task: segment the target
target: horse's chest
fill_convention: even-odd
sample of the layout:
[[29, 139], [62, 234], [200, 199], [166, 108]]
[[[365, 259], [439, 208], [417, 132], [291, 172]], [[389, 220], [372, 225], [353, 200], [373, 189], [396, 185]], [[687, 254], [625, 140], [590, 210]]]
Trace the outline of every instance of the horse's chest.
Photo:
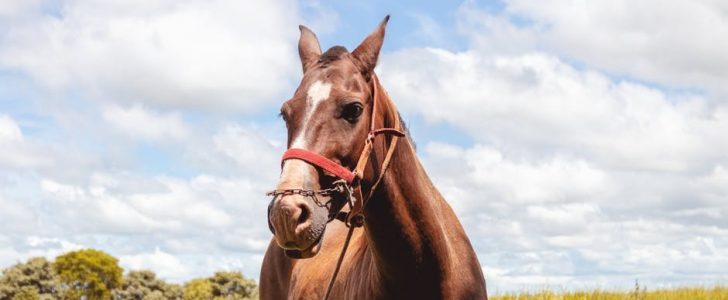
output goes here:
[[321, 296], [325, 291], [326, 286], [331, 275], [331, 271], [324, 267], [327, 264], [313, 264], [308, 262], [314, 262], [310, 259], [305, 261], [299, 261], [292, 273], [289, 290], [289, 299], [321, 299]]
[[[364, 295], [371, 295], [375, 276], [370, 257], [365, 251], [366, 247], [361, 243], [363, 237], [355, 233], [342, 264], [333, 289], [331, 299], [360, 299]], [[340, 246], [327, 249], [313, 258], [296, 261], [292, 271], [289, 289], [289, 299], [322, 299], [336, 266], [340, 251]]]

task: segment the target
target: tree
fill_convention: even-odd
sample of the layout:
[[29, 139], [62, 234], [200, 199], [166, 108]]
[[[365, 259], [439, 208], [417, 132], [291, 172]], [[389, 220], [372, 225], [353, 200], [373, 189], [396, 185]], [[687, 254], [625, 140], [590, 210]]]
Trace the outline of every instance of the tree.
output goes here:
[[60, 294], [59, 279], [52, 266], [52, 263], [42, 257], [30, 258], [26, 263], [19, 263], [4, 270], [0, 279], [0, 299], [48, 299], [57, 298]]
[[185, 284], [184, 289], [184, 300], [208, 300], [213, 299], [212, 287], [212, 283], [209, 279], [205, 278], [206, 279], [194, 279]]
[[149, 270], [131, 271], [122, 277], [123, 269], [118, 266], [118, 259], [100, 250], [87, 249], [67, 253], [59, 256], [52, 262], [40, 257], [31, 259], [24, 263], [19, 263], [0, 272], [0, 300], [54, 300], [58, 299], [111, 300], [249, 300], [258, 299], [257, 283], [243, 276], [242, 272], [217, 272], [211, 277], [191, 280], [183, 286], [171, 284], [157, 278], [155, 273]]
[[130, 271], [124, 278], [120, 288], [112, 291], [112, 299], [144, 300], [167, 299], [175, 300], [182, 299], [182, 290], [179, 285], [169, 284], [156, 278], [156, 274], [148, 270], [142, 270], [140, 271]]
[[245, 278], [241, 272], [216, 272], [213, 277], [209, 278], [212, 284], [213, 295], [217, 298], [229, 300], [242, 300], [251, 299], [257, 289], [257, 284], [253, 280]]
[[123, 269], [118, 266], [118, 260], [112, 256], [102, 251], [91, 249], [84, 249], [67, 253], [57, 257], [53, 266], [59, 276], [60, 280], [68, 290], [66, 292], [66, 298], [78, 299], [85, 298], [92, 300], [111, 299], [111, 291], [121, 285]]
[[185, 285], [184, 294], [184, 300], [242, 300], [257, 299], [257, 284], [253, 280], [245, 278], [241, 272], [216, 272], [212, 277], [208, 278], [192, 280]]
[[39, 300], [40, 296], [37, 289], [34, 288], [29, 286], [25, 286], [20, 289], [12, 298], [12, 300]]

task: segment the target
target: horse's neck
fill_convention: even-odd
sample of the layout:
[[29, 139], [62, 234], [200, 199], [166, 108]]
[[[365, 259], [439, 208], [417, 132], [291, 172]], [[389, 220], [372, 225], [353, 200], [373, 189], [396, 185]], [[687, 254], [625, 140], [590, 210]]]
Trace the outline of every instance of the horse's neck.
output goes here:
[[453, 212], [433, 185], [419, 162], [409, 141], [405, 139], [400, 139], [382, 185], [366, 205], [365, 213], [366, 219], [367, 240], [376, 268], [384, 283], [388, 282], [394, 285], [413, 284], [434, 288], [441, 284], [441, 278], [447, 270], [451, 269], [451, 256], [452, 242], [449, 238], [453, 230], [463, 232]]

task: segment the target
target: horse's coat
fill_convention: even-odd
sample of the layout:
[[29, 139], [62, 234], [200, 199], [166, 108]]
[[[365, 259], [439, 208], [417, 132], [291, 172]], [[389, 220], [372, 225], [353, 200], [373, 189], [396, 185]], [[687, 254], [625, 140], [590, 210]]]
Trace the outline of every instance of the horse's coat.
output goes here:
[[[409, 139], [398, 139], [394, 154], [380, 186], [364, 208], [365, 226], [355, 231], [332, 290], [331, 299], [487, 299], [482, 270], [468, 238], [453, 211], [432, 183], [416, 156], [413, 144]], [[340, 47], [334, 47], [322, 55], [315, 34], [302, 26], [299, 47], [304, 74], [301, 84], [291, 100], [283, 104], [282, 112], [288, 127], [289, 145], [315, 152], [352, 169], [363, 148], [372, 114], [376, 114], [376, 128], [391, 127], [398, 112], [385, 92], [379, 92], [374, 100], [372, 75], [383, 40], [387, 19], [351, 53]], [[333, 271], [348, 229], [340, 222], [325, 223], [326, 208], [318, 207], [309, 199], [300, 195], [290, 195], [274, 199], [271, 205], [269, 219], [274, 235], [264, 259], [260, 280], [260, 299], [322, 299]], [[277, 189], [307, 188], [315, 190], [328, 187], [333, 179], [311, 165], [298, 160], [287, 160]], [[381, 136], [374, 141], [374, 149], [361, 185], [365, 195], [377, 177], [390, 140]], [[372, 111], [372, 101], [377, 101], [378, 111]]]

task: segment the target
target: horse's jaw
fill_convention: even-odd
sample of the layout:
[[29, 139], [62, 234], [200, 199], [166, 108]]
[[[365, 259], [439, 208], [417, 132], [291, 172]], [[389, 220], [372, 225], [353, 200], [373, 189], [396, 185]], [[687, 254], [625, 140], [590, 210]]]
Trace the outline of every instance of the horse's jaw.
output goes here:
[[305, 259], [313, 257], [317, 255], [321, 247], [322, 242], [323, 238], [323, 232], [316, 241], [311, 244], [308, 248], [302, 250], [296, 249], [284, 249], [284, 252], [287, 257], [295, 259]]

